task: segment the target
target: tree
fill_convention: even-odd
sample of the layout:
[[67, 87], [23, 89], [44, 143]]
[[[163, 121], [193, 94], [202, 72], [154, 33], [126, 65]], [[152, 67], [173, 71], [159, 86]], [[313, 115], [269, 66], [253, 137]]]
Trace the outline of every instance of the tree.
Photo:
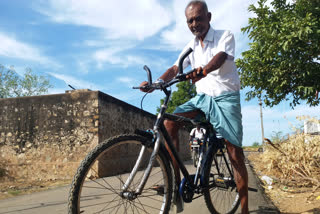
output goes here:
[[13, 67], [7, 68], [1, 65], [0, 66], [0, 98], [18, 97], [25, 96], [39, 95], [44, 94], [48, 92], [48, 88], [52, 87], [47, 77], [43, 76], [39, 76], [33, 73], [31, 69], [28, 68], [22, 77], [18, 75], [15, 71]]
[[273, 133], [271, 137], [271, 141], [274, 143], [280, 143], [284, 138], [283, 133], [280, 131], [273, 131]]
[[252, 147], [259, 147], [261, 145], [257, 142], [254, 142], [252, 145]]
[[297, 0], [292, 3], [287, 3], [286, 0], [274, 0], [271, 2], [272, 8], [266, 5], [266, 0], [258, 0], [258, 6], [250, 5], [248, 9], [256, 14], [256, 18], [250, 18], [249, 23], [247, 27], [242, 28], [242, 33], [247, 33], [252, 42], [249, 44], [250, 49], [242, 53], [242, 59], [239, 59], [235, 62], [240, 70], [240, 75], [242, 87], [249, 87], [249, 92], [246, 93], [246, 99], [249, 100], [255, 97], [263, 98], [265, 104], [271, 107], [278, 104], [283, 100], [290, 101], [290, 106], [294, 107], [302, 101], [304, 101], [311, 106], [315, 106], [319, 104], [319, 100], [317, 95], [320, 88], [320, 10], [320, 0]]
[[[184, 103], [189, 100], [196, 95], [196, 91], [195, 86], [188, 81], [184, 81], [177, 84], [177, 91], [172, 92], [172, 96], [170, 102], [169, 100], [168, 106], [167, 113], [172, 113], [175, 109], [178, 106]], [[162, 99], [160, 100], [161, 106], [164, 102], [164, 99]], [[160, 109], [160, 108], [158, 106], [157, 111], [158, 113]]]

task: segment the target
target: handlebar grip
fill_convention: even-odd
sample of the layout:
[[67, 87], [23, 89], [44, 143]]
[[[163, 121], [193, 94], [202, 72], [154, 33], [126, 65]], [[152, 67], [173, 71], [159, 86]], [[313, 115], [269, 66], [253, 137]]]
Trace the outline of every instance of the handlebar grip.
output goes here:
[[150, 69], [145, 65], [144, 65], [143, 69], [147, 72], [148, 80], [148, 84], [151, 85], [152, 83], [152, 78]]
[[183, 73], [183, 64], [184, 60], [193, 50], [194, 49], [191, 48], [187, 49], [187, 51], [185, 53], [184, 52], [179, 61], [178, 67], [179, 65], [178, 69], [180, 75], [181, 74]]
[[[196, 69], [192, 69], [194, 70], [191, 70], [185, 73], [186, 76], [196, 71]], [[203, 69], [202, 72], [201, 70], [199, 74], [197, 74], [198, 77], [202, 77], [206, 75], [203, 74]]]
[[195, 70], [196, 72], [196, 69], [192, 69], [194, 70], [191, 70], [185, 73], [185, 75], [188, 75], [194, 72]]

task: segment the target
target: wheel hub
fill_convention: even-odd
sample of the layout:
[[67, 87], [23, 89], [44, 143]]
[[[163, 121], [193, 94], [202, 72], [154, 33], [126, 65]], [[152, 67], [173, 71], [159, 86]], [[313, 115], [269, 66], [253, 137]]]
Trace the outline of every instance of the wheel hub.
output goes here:
[[123, 192], [120, 194], [123, 199], [127, 199], [131, 201], [137, 198], [137, 194], [133, 192], [127, 191], [129, 192]]

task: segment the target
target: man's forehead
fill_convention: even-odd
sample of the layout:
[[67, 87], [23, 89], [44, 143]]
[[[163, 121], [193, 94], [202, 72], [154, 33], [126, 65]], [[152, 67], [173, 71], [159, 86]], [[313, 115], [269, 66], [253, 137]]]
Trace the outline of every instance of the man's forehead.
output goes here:
[[194, 13], [198, 14], [205, 13], [204, 7], [200, 4], [190, 4], [186, 9], [185, 14], [186, 12], [186, 15], [190, 13]]

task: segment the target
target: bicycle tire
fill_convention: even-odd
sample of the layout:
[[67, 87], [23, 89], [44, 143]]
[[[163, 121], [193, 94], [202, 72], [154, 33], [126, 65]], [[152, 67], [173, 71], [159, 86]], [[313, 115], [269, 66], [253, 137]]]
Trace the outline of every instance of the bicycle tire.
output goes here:
[[[107, 140], [95, 147], [86, 157], [82, 162], [74, 177], [69, 194], [68, 205], [68, 210], [69, 214], [89, 213], [110, 213], [114, 212], [119, 213], [168, 213], [170, 208], [172, 196], [173, 181], [171, 168], [167, 156], [164, 152], [162, 146], [160, 148], [150, 175], [141, 194], [134, 199], [130, 199], [122, 197], [121, 190], [135, 163], [136, 158], [139, 154], [140, 148], [144, 145], [148, 145], [148, 140], [144, 137], [137, 135], [120, 135]], [[149, 146], [147, 146], [148, 153], [143, 156], [143, 160], [144, 166], [140, 167], [131, 185], [128, 190], [133, 192], [139, 184], [153, 148]], [[157, 185], [160, 189], [153, 189]]]
[[197, 167], [199, 156], [197, 152], [198, 151], [193, 150], [192, 152], [192, 156], [193, 162], [194, 167]]
[[[226, 154], [227, 163], [225, 161], [221, 153], [218, 152], [212, 155], [208, 159], [208, 163], [205, 167], [204, 176], [204, 182], [205, 186], [204, 191], [204, 196], [207, 207], [211, 213], [231, 214], [235, 213], [240, 203], [240, 198], [236, 186], [235, 181], [230, 174], [229, 170], [227, 169], [227, 165], [229, 166], [233, 173], [232, 167], [229, 159]], [[218, 166], [219, 170], [220, 173], [218, 173]]]

